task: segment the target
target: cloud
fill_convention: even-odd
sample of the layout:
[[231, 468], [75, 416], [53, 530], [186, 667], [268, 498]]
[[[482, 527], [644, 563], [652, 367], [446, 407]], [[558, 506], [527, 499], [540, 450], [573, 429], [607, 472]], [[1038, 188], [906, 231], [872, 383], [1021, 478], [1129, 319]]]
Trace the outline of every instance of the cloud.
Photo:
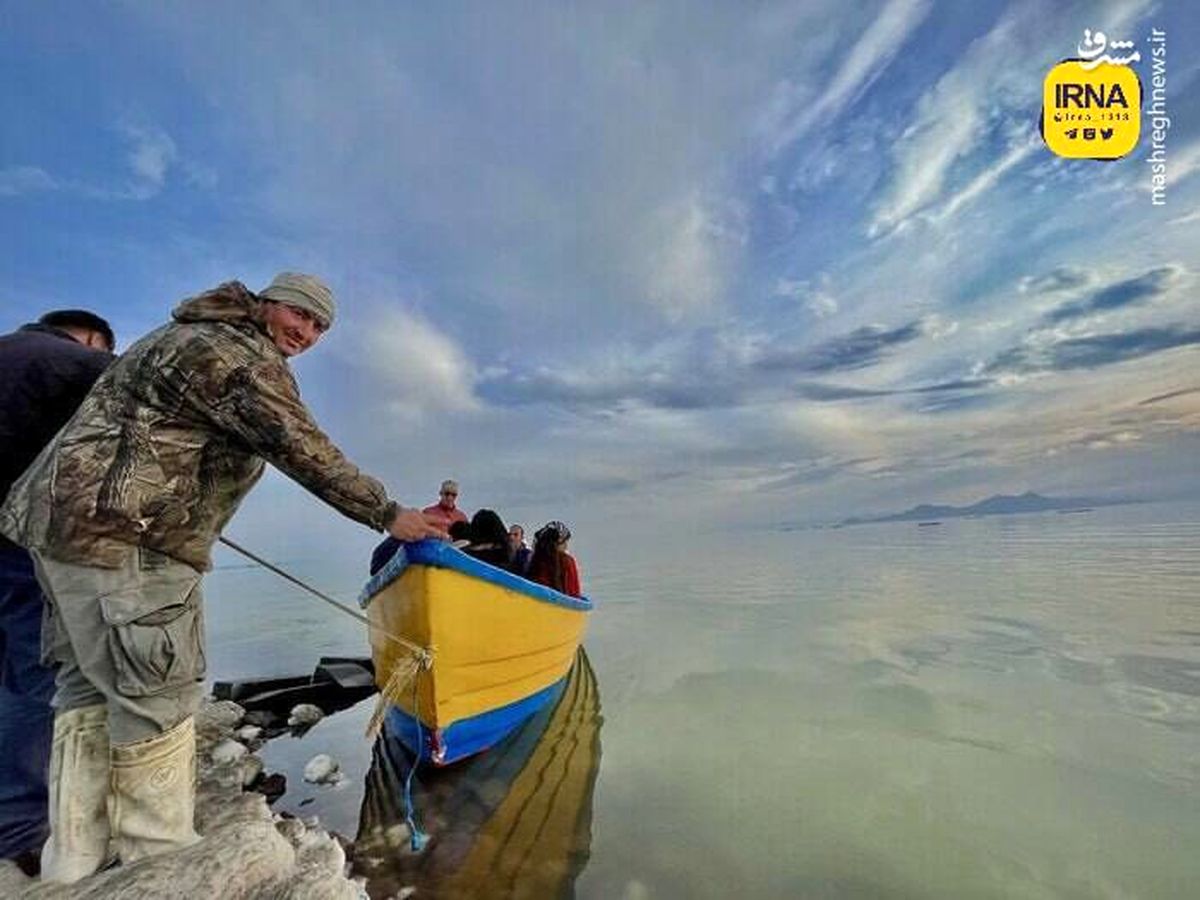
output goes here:
[[1200, 221], [1200, 207], [1191, 212], [1170, 220], [1169, 219], [1168, 224], [1175, 225], [1188, 224], [1196, 221]]
[[840, 307], [838, 300], [829, 291], [830, 279], [826, 276], [821, 276], [815, 285], [807, 280], [778, 279], [773, 292], [774, 296], [791, 298], [801, 302], [806, 310], [818, 319], [825, 319], [837, 313]]
[[1055, 324], [1137, 304], [1162, 295], [1181, 280], [1183, 268], [1174, 264], [1150, 270], [1138, 276], [1114, 283], [1095, 291], [1083, 299], [1065, 304], [1050, 312], [1046, 317], [1047, 322]]
[[1041, 276], [1028, 276], [1022, 279], [1018, 287], [1021, 293], [1043, 294], [1060, 292], [1083, 286], [1091, 281], [1091, 276], [1086, 270], [1072, 266], [1060, 266]]
[[931, 0], [890, 0], [866, 28], [844, 59], [832, 80], [824, 86], [814, 103], [808, 90], [790, 92], [787, 114], [776, 111], [776, 115], [788, 119], [776, 126], [768, 140], [768, 153], [773, 157], [799, 139], [815, 124], [827, 126], [869, 89], [904, 47], [909, 37], [925, 19], [932, 8]]
[[[1166, 174], [1168, 188], [1174, 188], [1200, 170], [1200, 140], [1194, 140], [1189, 144], [1177, 150], [1169, 149], [1166, 158]], [[1153, 186], [1150, 178], [1142, 180], [1142, 187], [1146, 192], [1150, 192]]]
[[1193, 387], [1173, 391], [1153, 396], [1139, 402], [1139, 406], [1151, 405], [1179, 397], [1200, 393], [1200, 387]]
[[355, 362], [366, 365], [386, 388], [388, 402], [395, 411], [417, 415], [430, 410], [445, 412], [469, 412], [479, 409], [479, 402], [474, 393], [475, 369], [461, 348], [452, 340], [423, 318], [408, 312], [390, 311], [373, 317], [371, 327], [355, 336], [354, 343], [362, 352], [354, 357]]
[[789, 370], [812, 373], [819, 373], [862, 368], [877, 363], [887, 351], [917, 339], [925, 333], [922, 321], [913, 321], [890, 330], [880, 325], [863, 326], [846, 335], [835, 338], [813, 347], [794, 350], [778, 349], [769, 352], [755, 362], [756, 368], [766, 371]]
[[178, 158], [178, 152], [175, 143], [170, 136], [160, 129], [153, 126], [125, 123], [122, 128], [125, 137], [132, 144], [127, 159], [134, 176], [129, 192], [134, 199], [148, 199], [159, 193], [166, 184], [168, 171]]
[[629, 411], [632, 407], [670, 410], [717, 410], [791, 399], [830, 403], [888, 397], [981, 390], [993, 384], [988, 378], [952, 379], [926, 384], [871, 387], [794, 379], [795, 375], [818, 375], [859, 370], [881, 361], [890, 351], [929, 333], [929, 321], [918, 320], [891, 330], [871, 325], [806, 348], [786, 347], [783, 339], [767, 335], [705, 330], [661, 342], [653, 347], [612, 352], [566, 368], [504, 369], [486, 373], [478, 385], [481, 398], [503, 406], [549, 405], [595, 415]]
[[1168, 350], [1200, 343], [1200, 329], [1191, 329], [1181, 326], [1147, 328], [1121, 333], [1104, 334], [1053, 341], [1046, 343], [1032, 343], [1009, 349], [994, 359], [985, 369], [986, 374], [997, 375], [1090, 369], [1117, 364]]
[[734, 214], [721, 216], [695, 193], [677, 207], [656, 217], [643, 246], [653, 248], [644, 259], [648, 270], [645, 280], [648, 298], [665, 312], [670, 319], [677, 320], [692, 311], [712, 307], [722, 300], [726, 277], [726, 256], [745, 241]]
[[[130, 146], [125, 159], [133, 177], [123, 186], [118, 188], [56, 177], [40, 167], [18, 166], [0, 170], [0, 196], [11, 196], [37, 192], [61, 190], [99, 200], [148, 200], [159, 194], [166, 185], [171, 168], [180, 160], [176, 144], [169, 135], [157, 127], [125, 122], [118, 129]], [[213, 187], [216, 175], [209, 169], [188, 164], [186, 168], [190, 182], [203, 187]]]
[[14, 196], [30, 193], [55, 190], [60, 186], [56, 180], [42, 168], [30, 166], [16, 166], [0, 169], [0, 196]]
[[939, 197], [953, 165], [975, 148], [985, 134], [985, 98], [1001, 68], [996, 64], [1013, 45], [1015, 23], [1009, 19], [996, 26], [988, 35], [972, 43], [959, 64], [945, 74], [918, 102], [913, 122], [895, 145], [893, 152], [893, 177], [875, 209], [867, 231], [870, 237], [881, 236], [899, 228], [915, 213], [933, 204]]
[[1010, 147], [1001, 158], [978, 174], [964, 187], [934, 209], [923, 216], [935, 224], [943, 222], [995, 186], [1004, 174], [1031, 156], [1041, 145], [1041, 140], [1032, 137], [1025, 140], [1019, 140]]

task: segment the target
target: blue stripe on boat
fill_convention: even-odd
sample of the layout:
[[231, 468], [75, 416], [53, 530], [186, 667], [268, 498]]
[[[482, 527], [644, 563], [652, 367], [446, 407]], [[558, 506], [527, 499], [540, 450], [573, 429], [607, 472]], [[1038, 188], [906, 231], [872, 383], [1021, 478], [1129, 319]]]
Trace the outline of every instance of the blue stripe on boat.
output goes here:
[[[559, 681], [523, 699], [499, 708], [454, 723], [440, 733], [441, 757], [435, 762], [439, 765], [446, 765], [494, 746], [525, 721], [561, 695], [567, 681], [566, 674]], [[417, 753], [417, 724], [415, 718], [392, 703], [387, 714], [387, 726], [411, 752]], [[421, 742], [420, 761], [432, 760], [432, 735], [429, 727], [421, 722], [420, 729]]]
[[372, 597], [401, 575], [411, 565], [425, 565], [454, 570], [540, 600], [580, 611], [591, 611], [594, 604], [587, 598], [575, 598], [473, 558], [444, 541], [428, 539], [417, 542], [402, 544], [392, 557], [366, 584], [358, 598], [360, 607], [366, 608]]

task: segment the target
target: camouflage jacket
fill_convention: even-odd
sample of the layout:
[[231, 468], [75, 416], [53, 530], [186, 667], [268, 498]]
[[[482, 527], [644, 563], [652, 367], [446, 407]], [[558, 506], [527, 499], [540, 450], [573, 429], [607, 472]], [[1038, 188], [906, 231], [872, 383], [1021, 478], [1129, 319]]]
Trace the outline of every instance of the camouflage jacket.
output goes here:
[[69, 422], [14, 485], [0, 513], [0, 531], [18, 543], [64, 561], [109, 568], [119, 566], [132, 547], [147, 547], [204, 570], [211, 568], [211, 546], [264, 469], [264, 459], [347, 516], [379, 530], [385, 529], [395, 511], [382, 484], [355, 468], [319, 428], [302, 402], [286, 359], [259, 325], [259, 299], [239, 283], [233, 281], [182, 303], [173, 311], [173, 321], [142, 338], [105, 372]]

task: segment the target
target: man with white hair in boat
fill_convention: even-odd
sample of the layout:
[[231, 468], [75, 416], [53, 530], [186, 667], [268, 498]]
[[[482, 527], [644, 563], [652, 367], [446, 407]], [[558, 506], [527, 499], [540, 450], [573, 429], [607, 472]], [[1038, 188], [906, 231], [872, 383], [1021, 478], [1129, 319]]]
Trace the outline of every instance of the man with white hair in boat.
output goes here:
[[312, 275], [284, 272], [258, 294], [233, 281], [180, 303], [170, 322], [142, 338], [105, 372], [74, 416], [16, 483], [0, 511], [0, 533], [31, 551], [48, 606], [47, 643], [60, 667], [56, 681], [54, 733], [50, 767], [50, 834], [42, 853], [43, 878], [66, 883], [80, 879], [106, 863], [110, 842], [123, 863], [192, 844], [198, 838], [193, 827], [195, 749], [193, 716], [201, 700], [205, 663], [201, 575], [211, 568], [211, 547], [268, 462], [349, 518], [404, 541], [447, 536], [437, 523], [389, 498], [383, 484], [356, 468], [318, 427], [300, 396], [287, 361], [315, 345], [334, 321], [335, 305], [330, 288]]
[[448, 530], [455, 522], [468, 522], [468, 516], [460, 509], [456, 505], [459, 494], [459, 485], [454, 479], [448, 479], [442, 482], [439, 493], [439, 499], [435, 504], [425, 507], [422, 511], [430, 520], [438, 523], [444, 530]]

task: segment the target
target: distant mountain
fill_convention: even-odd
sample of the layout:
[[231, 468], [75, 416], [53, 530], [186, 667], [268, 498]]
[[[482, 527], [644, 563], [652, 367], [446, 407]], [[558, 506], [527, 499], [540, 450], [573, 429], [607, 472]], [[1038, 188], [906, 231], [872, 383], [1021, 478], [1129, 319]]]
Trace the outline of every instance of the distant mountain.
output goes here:
[[1126, 500], [1078, 498], [1058, 498], [1046, 497], [1030, 491], [1020, 495], [995, 495], [969, 506], [961, 507], [942, 505], [921, 504], [903, 512], [872, 518], [853, 517], [844, 520], [835, 527], [872, 523], [907, 521], [928, 521], [971, 516], [1005, 515], [1060, 510], [1075, 510], [1131, 502]]

